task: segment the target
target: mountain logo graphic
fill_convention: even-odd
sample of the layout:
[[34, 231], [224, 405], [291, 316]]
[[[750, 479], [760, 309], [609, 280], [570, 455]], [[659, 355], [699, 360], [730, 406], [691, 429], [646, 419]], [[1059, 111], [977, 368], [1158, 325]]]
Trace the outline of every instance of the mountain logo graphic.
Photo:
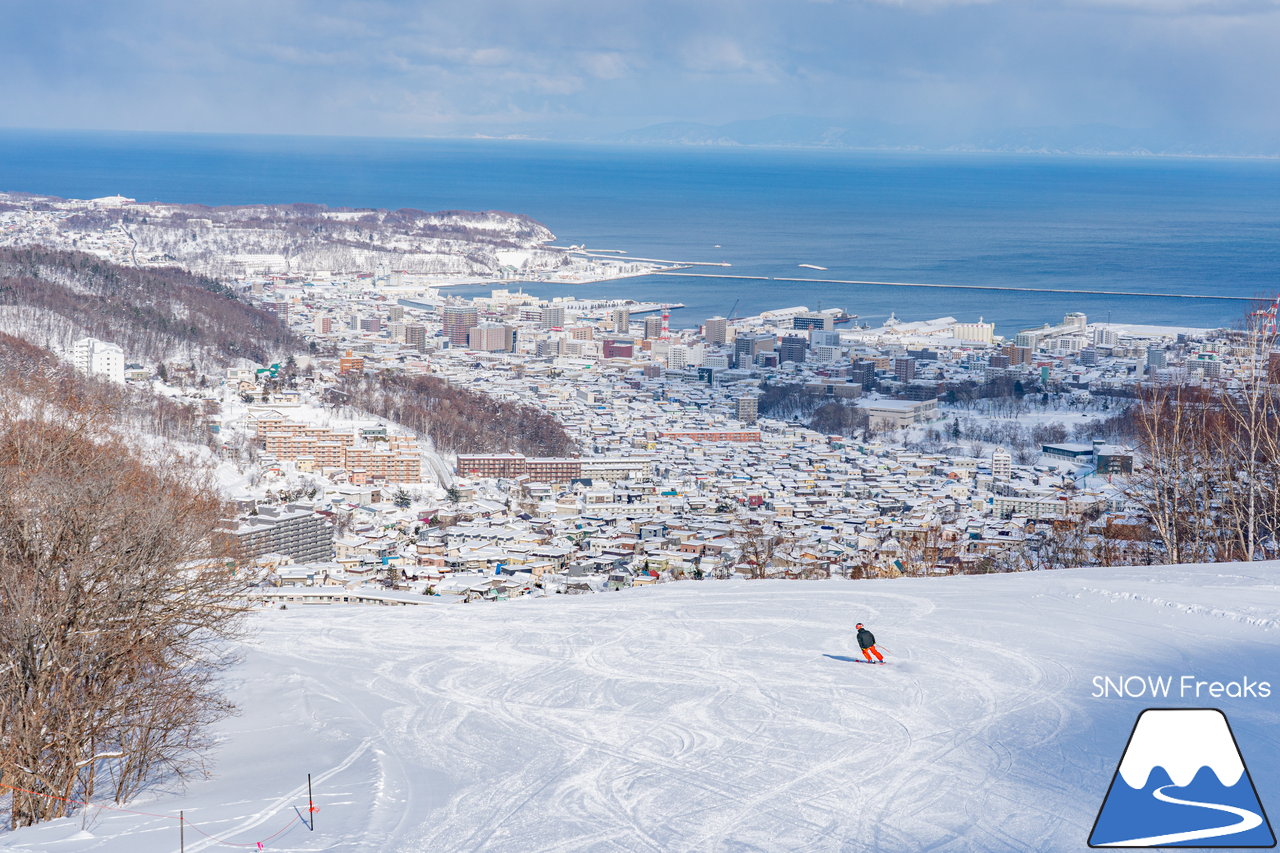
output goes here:
[[1228, 849], [1276, 847], [1276, 840], [1226, 716], [1217, 709], [1146, 709], [1139, 715], [1089, 837], [1090, 848], [1181, 847]]

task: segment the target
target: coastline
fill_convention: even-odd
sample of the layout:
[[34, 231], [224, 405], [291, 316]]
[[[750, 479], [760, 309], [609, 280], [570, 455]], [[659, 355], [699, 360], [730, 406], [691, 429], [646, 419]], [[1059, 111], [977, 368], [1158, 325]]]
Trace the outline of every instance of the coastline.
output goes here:
[[[688, 304], [681, 321], [725, 314], [740, 299], [739, 313], [759, 313], [782, 301], [839, 307], [865, 318], [946, 314], [998, 323], [1000, 331], [1033, 327], [1077, 310], [1100, 320], [1196, 327], [1229, 324], [1242, 316], [1244, 303], [1144, 297], [1155, 292], [1235, 295], [1252, 299], [1270, 293], [1280, 251], [1267, 237], [1280, 222], [1280, 174], [1270, 165], [1218, 164], [1200, 158], [1161, 166], [1162, 158], [856, 154], [839, 157], [779, 150], [657, 148], [426, 140], [415, 142], [239, 137], [133, 136], [109, 139], [83, 133], [44, 144], [27, 136], [8, 136], [0, 147], [0, 184], [57, 195], [120, 195], [212, 206], [314, 200], [351, 209], [396, 209], [518, 211], [554, 227], [552, 255], [573, 248], [588, 252], [575, 274], [560, 278], [558, 268], [525, 269], [519, 260], [500, 273], [440, 263], [431, 285], [458, 296], [515, 283], [539, 295], [614, 296]], [[927, 295], [845, 281], [967, 283], [1045, 290], [994, 298], [995, 290], [934, 289]], [[759, 278], [744, 280], [697, 279], [696, 274], [739, 272]], [[822, 276], [792, 275], [809, 262], [830, 268]], [[369, 166], [356, 173], [347, 167], [354, 152]], [[356, 270], [358, 265], [336, 261], [330, 269]], [[1216, 235], [1239, 234], [1228, 246]]]

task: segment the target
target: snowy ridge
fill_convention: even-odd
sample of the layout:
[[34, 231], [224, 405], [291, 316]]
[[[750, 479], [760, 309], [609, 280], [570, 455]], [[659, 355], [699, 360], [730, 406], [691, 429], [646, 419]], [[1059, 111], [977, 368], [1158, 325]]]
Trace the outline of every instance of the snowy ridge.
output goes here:
[[1126, 784], [1135, 789], [1144, 788], [1152, 771], [1158, 766], [1166, 771], [1176, 787], [1187, 787], [1203, 767], [1210, 768], [1224, 786], [1233, 787], [1244, 773], [1244, 767], [1223, 714], [1216, 709], [1189, 709], [1172, 711], [1147, 711], [1140, 718], [1119, 770]]
[[504, 264], [516, 257], [522, 270], [557, 270], [567, 253], [547, 246], [555, 234], [527, 216], [496, 211], [438, 211], [329, 208], [323, 205], [293, 204], [218, 206], [122, 200], [119, 204], [100, 205], [91, 201], [0, 192], [0, 202], [9, 208], [0, 212], [0, 245], [43, 245], [55, 248], [77, 248], [129, 266], [181, 266], [187, 270], [215, 276], [232, 276], [254, 267], [282, 273], [318, 270], [366, 271], [381, 268], [421, 274], [490, 276], [499, 274]]

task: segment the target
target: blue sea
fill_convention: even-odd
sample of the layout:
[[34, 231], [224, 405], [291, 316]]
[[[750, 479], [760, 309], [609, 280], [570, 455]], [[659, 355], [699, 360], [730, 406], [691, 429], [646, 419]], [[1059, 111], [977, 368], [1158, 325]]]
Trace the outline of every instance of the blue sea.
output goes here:
[[[85, 198], [117, 193], [143, 200], [220, 204], [309, 202], [358, 207], [501, 210], [528, 214], [553, 229], [559, 241], [650, 257], [731, 263], [730, 272], [752, 275], [1208, 294], [1254, 297], [1273, 295], [1280, 286], [1280, 161], [993, 155], [565, 145], [530, 141], [432, 140], [30, 131], [0, 130], [0, 189]], [[656, 276], [589, 285], [528, 286], [534, 294], [678, 301], [688, 306], [673, 315], [673, 326], [691, 326], [712, 315], [793, 306], [842, 308], [874, 323], [893, 313], [907, 320], [952, 315], [969, 322], [985, 316], [1004, 335], [1081, 310], [1095, 320], [1197, 326], [1236, 324], [1250, 306], [1242, 302], [1062, 294], [1002, 293], [814, 283], [747, 282]], [[828, 267], [826, 273], [803, 269], [799, 263]]]

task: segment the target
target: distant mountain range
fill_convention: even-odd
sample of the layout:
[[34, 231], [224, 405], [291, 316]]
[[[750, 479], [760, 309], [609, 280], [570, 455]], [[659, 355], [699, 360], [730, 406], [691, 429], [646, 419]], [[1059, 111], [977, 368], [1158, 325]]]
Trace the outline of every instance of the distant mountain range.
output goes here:
[[1210, 156], [1280, 156], [1280, 140], [1226, 140], [1214, 138], [1211, 132], [1201, 139], [1174, 143], [1149, 130], [1094, 124], [1067, 127], [1037, 126], [964, 134], [930, 128], [871, 120], [844, 121], [817, 117], [792, 115], [731, 122], [717, 125], [694, 122], [666, 122], [616, 134], [603, 141], [636, 144], [707, 146], [763, 146], [844, 149], [952, 151], [984, 151], [1018, 153], [1136, 154]]

